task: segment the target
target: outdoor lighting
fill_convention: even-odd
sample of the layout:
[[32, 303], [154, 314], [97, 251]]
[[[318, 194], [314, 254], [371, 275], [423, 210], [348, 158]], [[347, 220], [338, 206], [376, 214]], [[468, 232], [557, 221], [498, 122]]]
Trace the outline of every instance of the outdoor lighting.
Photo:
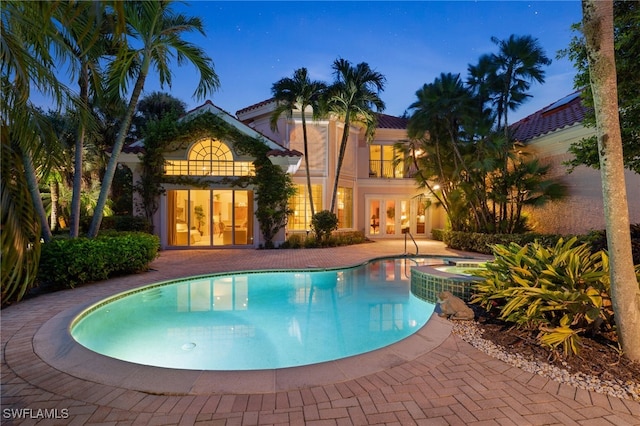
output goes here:
[[440, 189], [440, 185], [438, 184], [436, 184], [433, 186], [433, 190], [438, 190]]

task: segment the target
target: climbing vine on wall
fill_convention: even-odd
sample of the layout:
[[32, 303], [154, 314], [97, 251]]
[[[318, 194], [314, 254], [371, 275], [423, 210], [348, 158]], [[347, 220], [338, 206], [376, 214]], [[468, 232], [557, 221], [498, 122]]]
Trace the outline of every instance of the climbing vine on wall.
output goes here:
[[193, 141], [208, 137], [215, 138], [231, 145], [236, 152], [254, 157], [255, 175], [235, 178], [222, 178], [218, 182], [241, 187], [253, 187], [256, 193], [256, 214], [266, 249], [274, 247], [273, 238], [286, 224], [291, 211], [288, 206], [288, 199], [295, 194], [295, 188], [290, 177], [278, 166], [273, 165], [266, 155], [270, 149], [263, 140], [246, 135], [214, 114], [204, 113], [189, 120], [177, 121], [175, 117], [167, 118], [149, 125], [145, 134], [145, 152], [142, 158], [142, 176], [136, 188], [142, 198], [145, 217], [151, 220], [158, 208], [158, 198], [164, 192], [162, 183], [182, 184], [205, 188], [212, 180], [188, 176], [164, 176], [165, 161], [163, 153], [187, 148]]

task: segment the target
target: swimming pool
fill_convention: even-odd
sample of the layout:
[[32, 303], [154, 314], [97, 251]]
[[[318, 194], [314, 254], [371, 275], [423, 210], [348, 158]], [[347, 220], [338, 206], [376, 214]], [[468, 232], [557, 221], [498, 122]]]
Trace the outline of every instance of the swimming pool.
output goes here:
[[433, 313], [434, 305], [417, 298], [410, 291], [410, 268], [415, 262], [406, 258], [377, 260], [354, 268], [314, 271], [245, 272], [230, 274], [219, 274], [157, 284], [120, 294], [91, 306], [73, 320], [70, 332], [76, 341], [91, 350], [114, 358], [139, 364], [178, 369], [207, 370], [253, 370], [282, 368], [311, 364], [343, 358], [384, 347], [403, 339], [420, 329]]

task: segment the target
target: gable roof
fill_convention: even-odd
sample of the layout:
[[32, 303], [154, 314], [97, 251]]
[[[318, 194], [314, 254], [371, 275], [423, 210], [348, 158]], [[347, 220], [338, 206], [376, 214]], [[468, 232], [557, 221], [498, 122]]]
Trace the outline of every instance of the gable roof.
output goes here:
[[[230, 125], [249, 136], [263, 140], [268, 147], [274, 152], [281, 152], [285, 156], [301, 156], [301, 153], [294, 150], [290, 150], [239, 120], [224, 110], [216, 106], [209, 99], [205, 103], [185, 113], [178, 121], [188, 120], [205, 113], [211, 113]], [[137, 154], [144, 151], [144, 140], [138, 140], [123, 148], [123, 152]]]
[[514, 139], [521, 142], [525, 142], [542, 135], [579, 123], [584, 119], [587, 108], [582, 105], [581, 98], [581, 91], [577, 91], [569, 95], [526, 117], [511, 125], [511, 134]]

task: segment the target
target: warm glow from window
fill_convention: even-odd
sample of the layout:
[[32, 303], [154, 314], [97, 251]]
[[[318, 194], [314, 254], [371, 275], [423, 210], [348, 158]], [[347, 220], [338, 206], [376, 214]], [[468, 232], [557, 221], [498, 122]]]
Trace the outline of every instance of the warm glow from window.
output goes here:
[[227, 145], [220, 141], [212, 139], [205, 139], [192, 146], [188, 153], [187, 160], [168, 160], [165, 165], [165, 174], [174, 176], [179, 175], [202, 176], [245, 176], [254, 174], [255, 170], [252, 162], [242, 161], [234, 161], [233, 154]]

